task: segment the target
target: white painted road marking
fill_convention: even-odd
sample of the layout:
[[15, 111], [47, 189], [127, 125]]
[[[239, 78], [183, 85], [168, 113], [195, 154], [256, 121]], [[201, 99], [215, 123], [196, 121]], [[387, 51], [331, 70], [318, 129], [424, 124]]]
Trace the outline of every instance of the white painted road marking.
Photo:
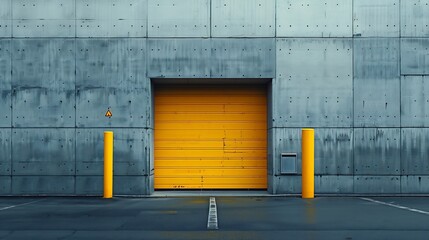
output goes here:
[[45, 199], [41, 199], [39, 200], [33, 201], [21, 204], [9, 206], [8, 207], [0, 208], [0, 212], [1, 211], [17, 207], [22, 206], [28, 205], [34, 203], [39, 202]]
[[379, 201], [373, 199], [367, 198], [362, 198], [360, 199], [364, 200], [380, 204], [397, 208], [410, 211], [413, 212], [419, 213], [427, 215], [429, 215], [429, 212], [424, 211], [416, 209], [410, 208], [395, 204]]
[[218, 229], [218, 225], [217, 212], [216, 202], [214, 197], [210, 197], [209, 206], [209, 211], [208, 218], [207, 229], [213, 230]]

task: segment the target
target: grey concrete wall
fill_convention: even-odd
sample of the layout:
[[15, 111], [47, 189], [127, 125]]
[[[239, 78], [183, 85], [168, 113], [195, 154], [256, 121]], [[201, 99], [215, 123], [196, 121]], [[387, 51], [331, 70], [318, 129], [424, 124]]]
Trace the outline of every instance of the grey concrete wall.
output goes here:
[[[153, 190], [153, 78], [216, 79], [220, 82], [242, 79], [269, 79], [268, 160], [268, 191], [272, 193], [299, 193], [301, 189], [301, 128], [312, 127], [316, 129], [315, 193], [379, 193], [392, 194], [429, 193], [429, 57], [429, 0], [312, 0], [305, 3], [297, 0], [37, 0], [0, 0], [0, 195], [100, 195], [102, 191], [103, 130], [115, 131], [115, 194], [150, 194]], [[298, 173], [293, 175], [281, 175], [280, 170], [281, 152], [296, 152], [298, 156]], [[113, 113], [113, 118], [103, 117], [109, 107]]]

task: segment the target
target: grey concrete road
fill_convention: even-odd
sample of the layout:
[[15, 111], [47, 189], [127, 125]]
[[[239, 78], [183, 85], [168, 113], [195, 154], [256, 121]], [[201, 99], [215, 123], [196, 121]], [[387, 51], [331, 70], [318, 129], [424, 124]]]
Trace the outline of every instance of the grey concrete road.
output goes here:
[[429, 198], [418, 197], [396, 198], [350, 198], [321, 197], [311, 200], [305, 200], [293, 197], [216, 197], [217, 208], [218, 230], [207, 230], [209, 206], [209, 197], [142, 198], [116, 198], [109, 200], [98, 198], [24, 198], [6, 197], [0, 199], [0, 239], [154, 239], [322, 239], [429, 239]]

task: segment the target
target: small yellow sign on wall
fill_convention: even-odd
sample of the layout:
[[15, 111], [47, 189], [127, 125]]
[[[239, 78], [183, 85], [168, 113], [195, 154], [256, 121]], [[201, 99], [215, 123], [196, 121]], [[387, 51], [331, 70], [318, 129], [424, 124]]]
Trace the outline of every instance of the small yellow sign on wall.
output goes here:
[[108, 118], [112, 117], [112, 113], [109, 108], [105, 114], [105, 117], [110, 117]]

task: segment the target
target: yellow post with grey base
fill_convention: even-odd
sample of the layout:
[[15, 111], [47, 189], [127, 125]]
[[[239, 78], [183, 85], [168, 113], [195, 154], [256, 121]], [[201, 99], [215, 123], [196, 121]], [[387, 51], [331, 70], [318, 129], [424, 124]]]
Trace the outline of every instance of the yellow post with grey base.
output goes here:
[[302, 129], [302, 198], [310, 199], [314, 198], [314, 129]]
[[105, 131], [107, 132], [104, 132], [104, 188], [103, 197], [106, 198], [112, 198], [113, 196], [113, 132], [109, 131]]

